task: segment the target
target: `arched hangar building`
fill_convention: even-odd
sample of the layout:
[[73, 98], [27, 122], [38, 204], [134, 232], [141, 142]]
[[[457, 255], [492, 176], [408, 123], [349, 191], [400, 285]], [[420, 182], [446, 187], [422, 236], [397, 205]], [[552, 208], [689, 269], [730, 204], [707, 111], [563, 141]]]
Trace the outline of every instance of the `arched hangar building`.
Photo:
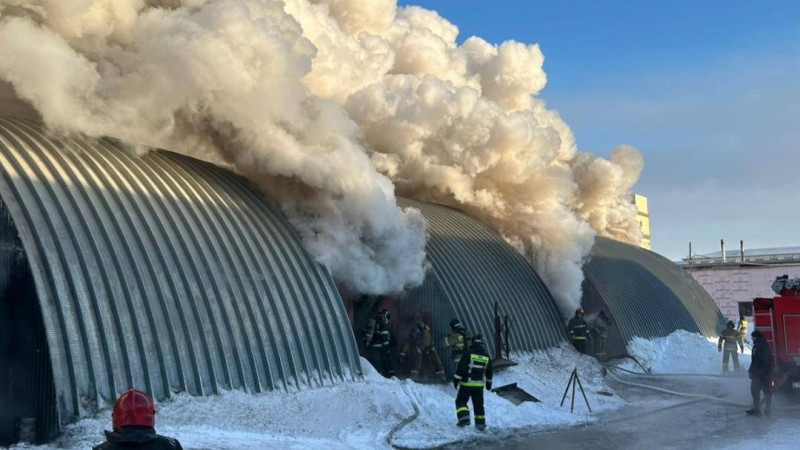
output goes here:
[[626, 345], [633, 337], [652, 338], [667, 336], [678, 329], [715, 337], [725, 326], [725, 320], [718, 307], [703, 287], [673, 262], [651, 251], [632, 245], [605, 238], [597, 237], [589, 260], [584, 266], [583, 305], [590, 323], [602, 309], [611, 317], [606, 353], [611, 357], [626, 353]]
[[155, 150], [142, 157], [131, 157], [112, 140], [52, 135], [39, 125], [20, 120], [0, 119], [0, 259], [0, 405], [0, 446], [14, 441], [19, 418], [35, 418], [38, 441], [56, 436], [61, 425], [113, 403], [118, 394], [132, 387], [147, 391], [160, 401], [179, 391], [202, 396], [230, 388], [256, 392], [273, 389], [325, 385], [357, 377], [361, 369], [351, 327], [336, 288], [327, 271], [310, 257], [283, 216], [247, 181], [222, 168], [170, 152]]
[[485, 224], [453, 208], [437, 204], [401, 198], [397, 202], [403, 207], [413, 207], [419, 209], [427, 220], [429, 236], [426, 252], [430, 268], [421, 287], [409, 290], [397, 296], [358, 299], [349, 303], [354, 319], [354, 331], [358, 336], [371, 315], [381, 308], [388, 308], [392, 313], [391, 327], [399, 341], [393, 353], [398, 354], [411, 328], [419, 319], [431, 326], [434, 343], [448, 374], [452, 373], [449, 350], [445, 348], [443, 340], [449, 332], [449, 322], [456, 317], [473, 333], [482, 333], [488, 348], [493, 354], [496, 342], [495, 329], [495, 303], [503, 322], [508, 315], [510, 324], [509, 341], [513, 351], [531, 351], [555, 346], [566, 341], [566, 332], [554, 299], [531, 265], [494, 230]]
[[[155, 151], [133, 158], [114, 140], [54, 135], [33, 122], [0, 118], [0, 395], [0, 445], [14, 442], [20, 418], [33, 418], [39, 442], [57, 436], [61, 426], [111, 404], [118, 394], [132, 387], [147, 391], [160, 401], [180, 391], [202, 396], [233, 388], [250, 392], [319, 386], [358, 378], [361, 370], [355, 336], [374, 305], [369, 301], [351, 303], [352, 323], [328, 271], [311, 258], [284, 217], [248, 181], [226, 169], [166, 151]], [[378, 299], [394, 310], [400, 338], [418, 318], [430, 321], [443, 359], [449, 358], [441, 343], [451, 318], [458, 317], [472, 330], [484, 333], [491, 351], [495, 347], [494, 308], [497, 303], [501, 317], [509, 316], [511, 350], [532, 351], [565, 343], [564, 323], [550, 294], [531, 266], [488, 226], [452, 208], [400, 198], [400, 206], [420, 208], [429, 223], [428, 261], [431, 269], [423, 286], [392, 298]], [[721, 316], [702, 288], [668, 261], [650, 252], [600, 238], [586, 267], [585, 306], [589, 312], [604, 307], [614, 319], [609, 342], [621, 349], [630, 338], [664, 336], [677, 329], [714, 333]]]

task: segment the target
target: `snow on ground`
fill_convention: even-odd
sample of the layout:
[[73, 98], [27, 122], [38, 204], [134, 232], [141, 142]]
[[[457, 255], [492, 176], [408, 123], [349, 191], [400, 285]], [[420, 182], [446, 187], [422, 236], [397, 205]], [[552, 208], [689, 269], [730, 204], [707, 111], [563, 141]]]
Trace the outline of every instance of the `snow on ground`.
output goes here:
[[[496, 374], [494, 387], [514, 382], [543, 402], [516, 405], [494, 394], [486, 393], [486, 413], [489, 429], [484, 435], [473, 428], [457, 429], [454, 402], [456, 391], [451, 384], [427, 385], [404, 380], [382, 378], [364, 359], [365, 380], [297, 392], [276, 392], [254, 395], [237, 392], [227, 392], [218, 396], [201, 398], [179, 395], [157, 406], [156, 429], [161, 434], [177, 437], [186, 449], [208, 449], [287, 448], [366, 449], [389, 448], [386, 438], [394, 426], [414, 413], [414, 403], [420, 409], [419, 417], [395, 434], [393, 443], [402, 446], [428, 446], [444, 444], [455, 440], [502, 436], [522, 428], [562, 427], [595, 420], [578, 393], [574, 415], [569, 412], [569, 395], [563, 408], [559, 404], [572, 370], [576, 367], [594, 413], [624, 405], [620, 398], [597, 395], [596, 391], [611, 391], [601, 376], [601, 368], [595, 359], [578, 353], [565, 345], [546, 351], [513, 356], [521, 365]], [[110, 428], [110, 411], [103, 411], [94, 417], [86, 418], [68, 427], [60, 439], [49, 446], [29, 447], [40, 449], [63, 448], [85, 448], [103, 441], [102, 430]]]
[[[494, 386], [499, 387], [512, 382], [539, 399], [542, 403], [524, 403], [518, 406], [492, 393], [485, 394], [488, 430], [480, 432], [472, 428], [456, 429], [454, 400], [456, 391], [451, 385], [431, 385], [381, 377], [362, 359], [365, 380], [296, 392], [275, 392], [253, 395], [240, 392], [227, 392], [218, 396], [201, 398], [179, 395], [157, 406], [156, 427], [159, 433], [178, 438], [186, 449], [237, 449], [260, 448], [315, 449], [369, 449], [390, 448], [387, 437], [395, 426], [419, 409], [418, 417], [394, 433], [392, 444], [404, 447], [431, 447], [459, 440], [476, 441], [501, 439], [522, 431], [529, 432], [558, 429], [598, 421], [605, 411], [622, 408], [628, 404], [619, 395], [607, 396], [599, 392], [613, 392], [602, 375], [602, 367], [594, 358], [578, 354], [568, 345], [550, 350], [513, 356], [520, 365], [495, 374]], [[634, 339], [629, 346], [630, 353], [655, 373], [720, 374], [722, 355], [717, 352], [716, 340], [679, 330], [668, 337], [650, 340]], [[67, 427], [61, 438], [49, 446], [27, 447], [37, 449], [68, 448], [86, 448], [103, 441], [102, 431], [110, 427], [110, 411], [104, 411]], [[593, 412], [589, 413], [578, 390], [575, 401], [575, 412], [570, 414], [570, 396], [559, 406], [572, 369], [576, 368]], [[789, 438], [776, 429], [770, 448], [792, 448], [800, 438], [800, 431]], [[763, 441], [735, 445], [725, 450], [759, 447]], [[740, 355], [743, 371], [750, 365], [749, 348], [745, 355]], [[659, 400], [653, 400], [653, 408], [659, 407]]]
[[[528, 393], [541, 400], [541, 404], [527, 402], [517, 406], [494, 394], [485, 394], [488, 430], [483, 433], [472, 428], [456, 429], [454, 400], [456, 391], [451, 385], [431, 387], [408, 383], [410, 394], [420, 409], [420, 417], [395, 435], [394, 444], [406, 447], [418, 447], [444, 444], [458, 440], [489, 439], [501, 438], [524, 428], [528, 431], [574, 425], [591, 421], [604, 410], [621, 407], [625, 403], [615, 396], [611, 397], [597, 394], [598, 391], [612, 392], [603, 378], [600, 365], [594, 358], [578, 354], [571, 346], [565, 346], [531, 354], [513, 356], [519, 365], [498, 373], [495, 377], [493, 388], [515, 382]], [[575, 412], [570, 414], [570, 395], [562, 408], [560, 403], [572, 371], [576, 368], [594, 414], [590, 414], [578, 389], [576, 389]]]

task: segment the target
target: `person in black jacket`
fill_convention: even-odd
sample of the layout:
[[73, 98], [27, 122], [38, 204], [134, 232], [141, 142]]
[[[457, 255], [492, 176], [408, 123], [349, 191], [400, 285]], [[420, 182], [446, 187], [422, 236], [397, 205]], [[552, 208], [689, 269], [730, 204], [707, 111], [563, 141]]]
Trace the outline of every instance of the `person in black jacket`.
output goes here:
[[364, 331], [364, 343], [367, 349], [367, 358], [376, 370], [385, 377], [390, 378], [394, 375], [394, 368], [391, 350], [393, 339], [389, 325], [389, 320], [391, 316], [390, 311], [385, 308], [379, 311], [376, 315], [369, 320]]
[[753, 400], [753, 408], [747, 411], [748, 415], [761, 416], [760, 403], [760, 395], [763, 390], [766, 403], [764, 411], [764, 415], [769, 415], [771, 406], [771, 386], [772, 364], [772, 354], [769, 344], [763, 336], [760, 331], [756, 330], [751, 333], [753, 340], [753, 349], [751, 363], [749, 370], [749, 376], [751, 380], [751, 393]]
[[492, 373], [491, 360], [485, 348], [483, 339], [480, 334], [476, 334], [472, 339], [469, 349], [463, 354], [453, 378], [453, 384], [458, 390], [455, 402], [459, 428], [470, 425], [470, 411], [467, 405], [471, 398], [475, 411], [475, 425], [477, 429], [484, 430], [486, 426], [484, 404], [483, 389], [491, 390], [492, 384]]
[[178, 440], [156, 434], [154, 427], [154, 405], [152, 399], [145, 393], [132, 389], [119, 397], [115, 403], [112, 414], [113, 431], [105, 431], [106, 442], [92, 448], [94, 450], [183, 450]]
[[583, 309], [579, 307], [576, 309], [575, 316], [568, 322], [567, 329], [569, 335], [575, 348], [581, 353], [586, 353], [586, 346], [588, 334], [588, 326], [585, 320], [583, 319], [584, 313]]

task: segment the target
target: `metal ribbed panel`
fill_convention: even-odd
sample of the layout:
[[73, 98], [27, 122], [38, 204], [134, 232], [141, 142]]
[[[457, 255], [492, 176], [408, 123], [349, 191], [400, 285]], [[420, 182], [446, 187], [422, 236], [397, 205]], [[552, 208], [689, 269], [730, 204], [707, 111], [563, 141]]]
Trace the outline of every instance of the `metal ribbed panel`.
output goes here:
[[486, 338], [489, 349], [494, 349], [494, 302], [500, 303], [501, 314], [507, 314], [512, 320], [512, 347], [516, 350], [526, 350], [543, 349], [557, 345], [565, 340], [565, 332], [553, 298], [530, 264], [492, 229], [478, 221], [450, 207], [400, 198], [398, 202], [402, 207], [414, 207], [420, 209], [428, 222], [429, 239], [426, 250], [433, 274], [428, 277], [444, 295], [449, 307], [437, 307], [441, 312], [452, 311], [453, 316], [437, 318], [436, 323], [445, 327], [452, 317], [457, 317], [474, 332], [481, 332]]
[[609, 354], [615, 346], [617, 351], [623, 352], [626, 343], [635, 336], [646, 338], [662, 337], [680, 329], [713, 337], [724, 323], [724, 319], [714, 301], [701, 286], [672, 262], [653, 252], [631, 245], [604, 238], [598, 237], [592, 250], [591, 259], [583, 268], [586, 278], [583, 303], [589, 316], [603, 308], [611, 315], [614, 325], [609, 336]]
[[0, 192], [18, 229], [33, 273], [48, 342], [62, 423], [114, 400], [119, 393], [131, 387], [147, 390], [159, 400], [181, 391], [196, 395], [214, 394], [223, 389], [240, 389], [252, 392], [296, 386], [328, 384], [360, 374], [358, 354], [344, 308], [329, 274], [307, 254], [284, 218], [250, 184], [230, 171], [170, 152], [154, 151], [140, 158], [131, 157], [112, 141], [51, 135], [37, 124], [0, 118]]

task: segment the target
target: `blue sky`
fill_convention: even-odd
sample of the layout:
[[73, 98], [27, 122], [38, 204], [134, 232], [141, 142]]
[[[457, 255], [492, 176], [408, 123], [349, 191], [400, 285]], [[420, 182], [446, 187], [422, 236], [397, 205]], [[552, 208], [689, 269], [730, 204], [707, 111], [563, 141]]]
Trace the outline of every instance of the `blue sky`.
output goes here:
[[746, 248], [800, 246], [800, 1], [584, 1], [420, 0], [400, 3], [413, 4], [437, 11], [460, 28], [459, 42], [475, 34], [495, 44], [509, 39], [541, 45], [549, 84], [541, 94], [551, 108], [559, 112], [575, 133], [581, 151], [606, 156], [615, 145], [628, 144], [641, 149], [647, 166], [635, 190], [649, 198], [653, 249], [673, 260], [687, 256], [689, 240], [696, 254], [719, 250], [719, 239], [725, 239], [730, 250], [743, 238]]

